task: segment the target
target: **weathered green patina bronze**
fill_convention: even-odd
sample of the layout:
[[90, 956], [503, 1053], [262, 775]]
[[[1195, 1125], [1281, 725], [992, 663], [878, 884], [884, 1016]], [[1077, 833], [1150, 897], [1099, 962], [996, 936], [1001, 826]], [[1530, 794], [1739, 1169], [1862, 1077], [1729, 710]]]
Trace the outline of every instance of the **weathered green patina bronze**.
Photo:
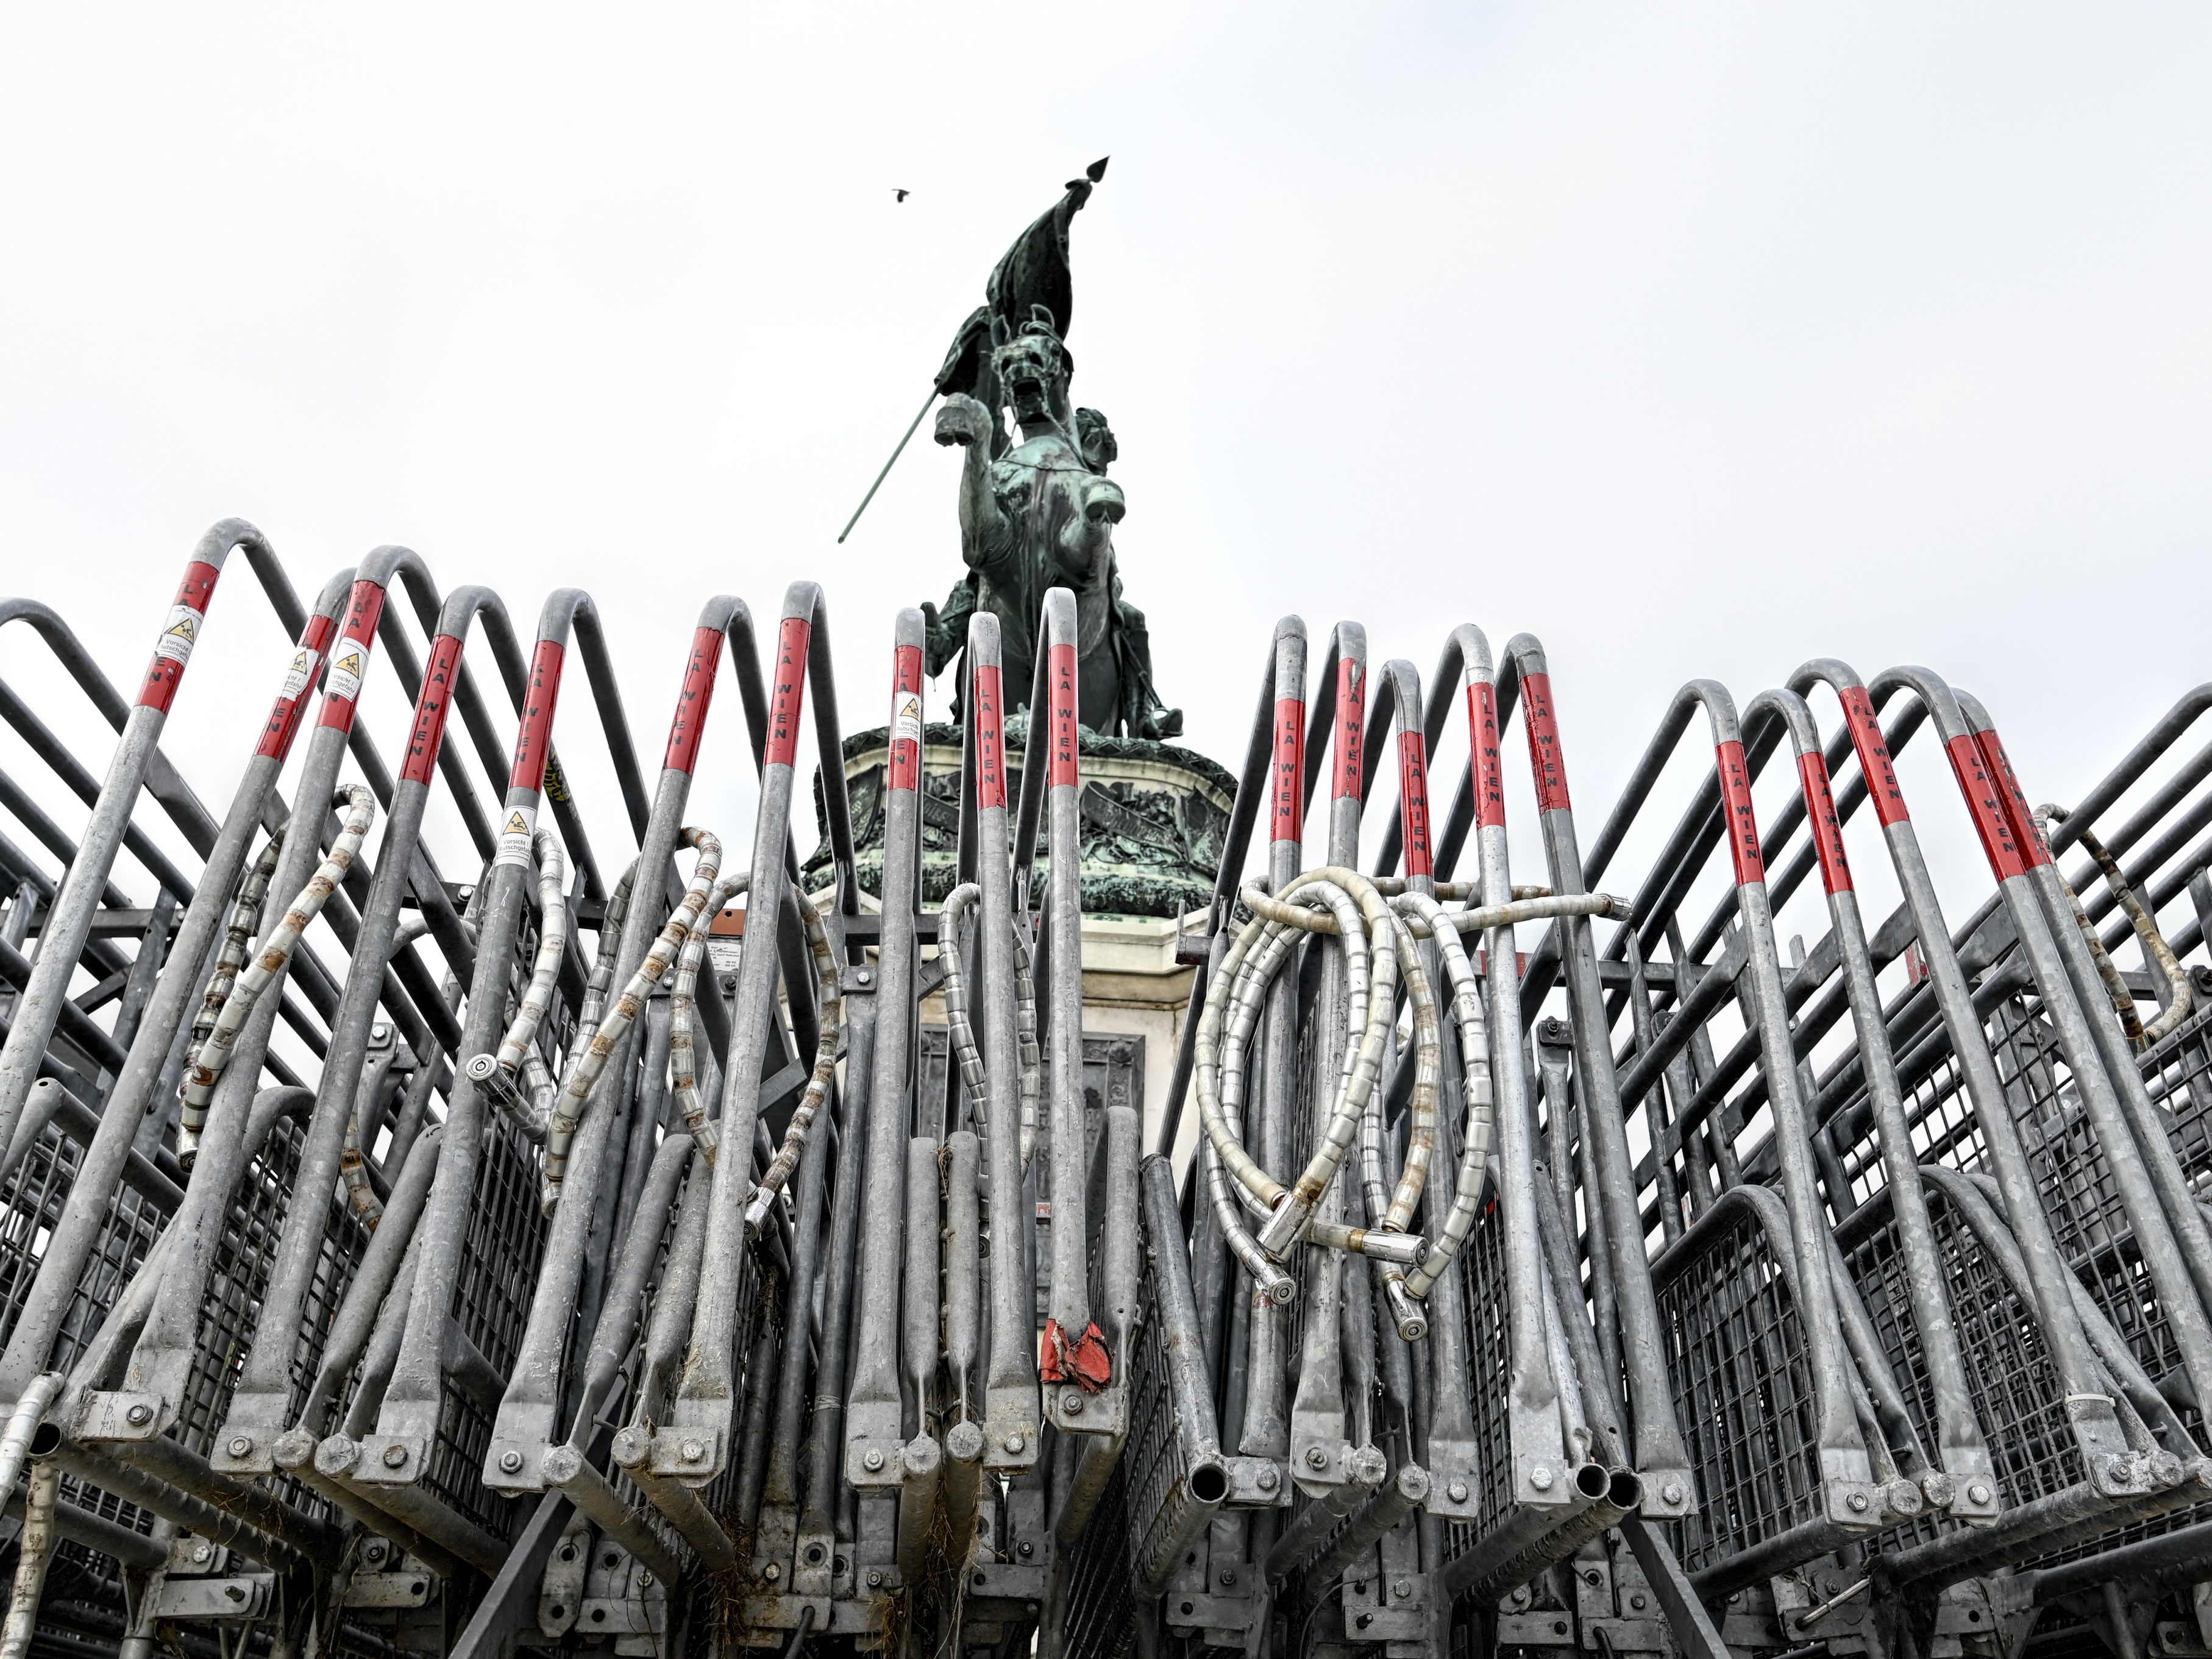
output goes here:
[[[960, 325], [934, 385], [942, 399], [934, 429], [939, 443], [963, 450], [957, 506], [965, 572], [942, 608], [925, 605], [927, 672], [935, 679], [959, 659], [971, 616], [981, 609], [1000, 622], [1007, 766], [1018, 788], [1044, 598], [1052, 586], [1068, 587], [1077, 599], [1081, 771], [1081, 905], [1087, 917], [1169, 918], [1204, 910], [1211, 902], [1236, 790], [1235, 779], [1208, 758], [1165, 741], [1180, 734], [1182, 716], [1155, 696], [1145, 617], [1123, 597], [1113, 539], [1127, 501], [1108, 471], [1118, 455], [1115, 434], [1101, 411], [1073, 406], [1065, 331], [1073, 306], [1067, 228], [1106, 170], [1103, 160], [1069, 183], [1062, 198], [1021, 234], [991, 273], [983, 304]], [[957, 883], [961, 749], [957, 723], [927, 726], [922, 754], [922, 901], [936, 905]], [[844, 759], [860, 884], [880, 891], [888, 732], [881, 726], [846, 738]], [[810, 887], [826, 878], [829, 854], [821, 848], [805, 866]], [[958, 694], [931, 711], [959, 717]]]
[[[1211, 900], [1234, 799], [1236, 780], [1217, 763], [1189, 750], [1161, 742], [1085, 732], [1081, 739], [1081, 888], [1085, 915], [1166, 918], [1203, 911]], [[921, 897], [935, 906], [957, 883], [960, 773], [960, 728], [934, 722], [923, 728]], [[884, 787], [889, 749], [887, 727], [848, 735], [843, 750], [860, 881], [865, 890], [879, 892], [884, 843]], [[1010, 790], [1018, 791], [1027, 732], [1027, 717], [1015, 717], [1006, 729]], [[804, 872], [810, 891], [828, 879], [827, 830]], [[815, 789], [818, 829], [823, 811], [818, 780]], [[1047, 833], [1041, 850], [1052, 855]]]
[[1067, 253], [1068, 225], [1105, 171], [1103, 161], [1068, 185], [1065, 197], [1018, 238], [987, 283], [987, 303], [961, 325], [936, 383], [946, 395], [934, 426], [937, 442], [965, 450], [958, 501], [964, 575], [941, 609], [928, 605], [928, 672], [939, 675], [963, 649], [969, 616], [983, 610], [1000, 620], [1006, 697], [1015, 711], [1026, 708], [1034, 666], [1037, 624], [1047, 590], [1065, 586], [1077, 597], [1081, 724], [1103, 735], [1159, 739], [1180, 734], [1181, 711], [1163, 707], [1153, 688], [1148, 635], [1142, 613], [1123, 598], [1113, 537], [1127, 508], [1123, 491], [1107, 474], [1119, 450], [1103, 413], [1073, 406], [1068, 392], [1073, 363], [1063, 339], [1073, 301]]

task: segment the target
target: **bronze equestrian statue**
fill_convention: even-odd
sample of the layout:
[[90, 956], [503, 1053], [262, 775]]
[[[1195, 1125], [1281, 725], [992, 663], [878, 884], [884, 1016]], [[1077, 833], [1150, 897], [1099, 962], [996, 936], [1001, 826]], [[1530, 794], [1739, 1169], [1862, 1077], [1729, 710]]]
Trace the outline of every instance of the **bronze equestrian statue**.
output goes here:
[[[1182, 711], [1163, 707], [1154, 690], [1144, 615], [1124, 599], [1113, 545], [1114, 530], [1127, 512], [1123, 491], [1107, 475], [1118, 448], [1103, 413], [1072, 406], [1067, 392], [1073, 363], [1062, 337], [1073, 297], [1067, 263], [1067, 225], [1105, 169], [1102, 161], [1070, 185], [1061, 201], [1023, 234], [991, 275], [986, 303], [963, 325], [936, 384], [946, 398], [936, 417], [936, 441], [965, 449], [959, 497], [963, 556], [969, 570], [941, 609], [927, 604], [927, 671], [935, 677], [964, 646], [968, 617], [981, 609], [1000, 619], [1007, 707], [1016, 712], [1028, 705], [1043, 595], [1054, 586], [1071, 588], [1077, 599], [1081, 724], [1102, 733], [1161, 740], [1181, 733]], [[1019, 439], [1004, 429], [1010, 414]]]

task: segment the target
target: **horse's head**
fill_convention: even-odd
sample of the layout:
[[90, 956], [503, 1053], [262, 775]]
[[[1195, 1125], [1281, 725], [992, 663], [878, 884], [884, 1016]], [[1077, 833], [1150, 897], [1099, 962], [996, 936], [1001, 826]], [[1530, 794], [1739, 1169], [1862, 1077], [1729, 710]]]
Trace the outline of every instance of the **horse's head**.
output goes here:
[[1057, 334], [1050, 313], [1042, 306], [1034, 306], [1031, 319], [1017, 333], [1008, 334], [994, 319], [992, 364], [1004, 396], [1019, 423], [1060, 418], [1068, 372], [1066, 350]]

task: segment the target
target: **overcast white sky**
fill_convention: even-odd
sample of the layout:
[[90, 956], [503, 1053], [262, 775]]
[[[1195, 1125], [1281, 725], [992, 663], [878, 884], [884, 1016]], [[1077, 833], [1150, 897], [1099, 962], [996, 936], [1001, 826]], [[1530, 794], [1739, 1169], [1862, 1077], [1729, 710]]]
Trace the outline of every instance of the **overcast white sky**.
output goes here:
[[[304, 592], [380, 541], [416, 546], [443, 581], [495, 585], [524, 630], [551, 586], [591, 588], [613, 629], [641, 748], [656, 756], [695, 611], [718, 589], [772, 617], [793, 577], [826, 585], [850, 726], [878, 720], [893, 610], [944, 594], [959, 570], [951, 455], [918, 440], [846, 547], [833, 538], [902, 427], [1000, 251], [1086, 161], [1110, 153], [1112, 171], [1074, 229], [1076, 394], [1113, 418], [1130, 507], [1117, 544], [1130, 597], [1149, 611], [1161, 686], [1188, 711], [1190, 741], [1235, 764], [1273, 617], [1364, 621], [1376, 653], [1431, 665], [1452, 623], [1537, 631], [1550, 649], [1577, 802], [1601, 808], [1681, 680], [1711, 674], [1746, 700], [1810, 655], [1928, 663], [1990, 702], [2036, 794], [2075, 793], [2212, 662], [2203, 638], [2212, 428], [2212, 13], [2199, 6], [1853, 5], [1116, 8], [15, 7], [0, 123], [0, 483], [11, 532], [0, 586], [53, 602], [131, 682], [196, 534], [219, 515], [247, 515], [274, 538]], [[282, 642], [239, 566], [179, 700], [172, 747], [218, 811], [272, 690]], [[723, 780], [696, 813], [743, 842], [749, 811]], [[562, 744], [589, 782], [587, 703], [574, 696]], [[11, 682], [48, 683], [21, 635], [0, 648]], [[709, 743], [735, 751], [733, 705]]]

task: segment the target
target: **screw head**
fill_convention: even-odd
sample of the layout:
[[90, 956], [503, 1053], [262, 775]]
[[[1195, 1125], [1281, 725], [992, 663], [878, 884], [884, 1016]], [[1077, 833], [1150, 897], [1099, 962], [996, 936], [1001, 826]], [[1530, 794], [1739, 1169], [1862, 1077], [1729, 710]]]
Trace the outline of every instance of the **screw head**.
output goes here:
[[884, 1581], [884, 1573], [879, 1570], [872, 1569], [868, 1571], [866, 1577], [868, 1586], [872, 1589], [880, 1588]]
[[1010, 1454], [1019, 1455], [1024, 1451], [1026, 1444], [1024, 1437], [1018, 1432], [1008, 1434], [1005, 1438], [1003, 1443], [1005, 1450]]
[[524, 1459], [523, 1454], [518, 1449], [511, 1448], [501, 1453], [498, 1460], [499, 1467], [503, 1472], [512, 1474], [520, 1472], [523, 1466]]
[[396, 1469], [404, 1467], [408, 1460], [408, 1452], [404, 1445], [394, 1443], [386, 1447], [382, 1454], [382, 1462], [386, 1468]]
[[234, 1457], [244, 1457], [251, 1452], [253, 1443], [252, 1438], [246, 1435], [240, 1434], [232, 1437], [228, 1444], [228, 1453]]
[[680, 1443], [679, 1453], [682, 1460], [687, 1462], [698, 1462], [704, 1459], [706, 1452], [704, 1443], [697, 1439], [688, 1439]]
[[884, 1467], [885, 1458], [881, 1449], [871, 1449], [865, 1453], [862, 1460], [863, 1467], [872, 1473], [879, 1471]]
[[856, 969], [855, 977], [856, 982], [862, 985], [871, 984], [872, 981], [872, 972], [866, 969]]
[[1394, 1582], [1393, 1587], [1393, 1595], [1399, 1598], [1403, 1599], [1411, 1596], [1413, 1586], [1409, 1579], [1401, 1577]]
[[1547, 1466], [1539, 1465], [1532, 1469], [1530, 1474], [1530, 1484], [1537, 1492], [1547, 1492], [1553, 1485], [1554, 1477], [1551, 1469]]
[[1236, 1582], [1236, 1576], [1232, 1570], [1224, 1569], [1218, 1573], [1218, 1581], [1223, 1588], [1233, 1587]]
[[1848, 1495], [1846, 1501], [1847, 1506], [1855, 1513], [1865, 1513], [1869, 1507], [1869, 1499], [1863, 1492], [1853, 1492]]
[[204, 1541], [195, 1546], [191, 1553], [191, 1558], [194, 1561], [204, 1563], [211, 1559], [212, 1552], [210, 1546]]
[[1640, 1592], [1631, 1595], [1630, 1601], [1632, 1611], [1644, 1611], [1647, 1606], [1647, 1597]]
[[1023, 1540], [1017, 1546], [1017, 1553], [1024, 1559], [1033, 1557], [1035, 1553], [1035, 1544], [1029, 1540]]
[[771, 1562], [766, 1565], [763, 1571], [763, 1577], [767, 1582], [774, 1583], [781, 1580], [781, 1571], [780, 1564]]
[[1583, 1576], [1584, 1583], [1595, 1587], [1602, 1583], [1602, 1573], [1597, 1570], [1594, 1568], [1585, 1571]]
[[381, 1042], [386, 1040], [390, 1032], [390, 1028], [386, 1024], [380, 1023], [373, 1025], [371, 1036], [374, 1042]]
[[1978, 1505], [1988, 1503], [1992, 1496], [1991, 1489], [1986, 1483], [1976, 1482], [1969, 1487], [1968, 1495], [1971, 1501]]
[[143, 1426], [151, 1421], [154, 1415], [152, 1407], [142, 1402], [130, 1407], [125, 1415], [129, 1423], [136, 1426]]
[[649, 1570], [641, 1571], [639, 1577], [639, 1583], [641, 1588], [649, 1588], [653, 1583], [653, 1575]]
[[1328, 1461], [1326, 1452], [1319, 1446], [1309, 1448], [1305, 1455], [1308, 1467], [1317, 1471], [1326, 1468]]
[[1670, 1506], [1680, 1504], [1684, 1501], [1686, 1492], [1682, 1483], [1677, 1480], [1666, 1482], [1662, 1491], [1662, 1500]]
[[1456, 1503], [1463, 1503], [1468, 1498], [1469, 1488], [1465, 1481], [1455, 1480], [1449, 1483], [1447, 1488], [1447, 1494], [1450, 1501]]
[[1084, 1412], [1084, 1398], [1079, 1389], [1071, 1388], [1064, 1392], [1061, 1403], [1064, 1415], [1079, 1416]]
[[1279, 1477], [1273, 1467], [1266, 1467], [1260, 1471], [1257, 1477], [1257, 1484], [1262, 1491], [1271, 1492], [1275, 1490], [1279, 1483]]

